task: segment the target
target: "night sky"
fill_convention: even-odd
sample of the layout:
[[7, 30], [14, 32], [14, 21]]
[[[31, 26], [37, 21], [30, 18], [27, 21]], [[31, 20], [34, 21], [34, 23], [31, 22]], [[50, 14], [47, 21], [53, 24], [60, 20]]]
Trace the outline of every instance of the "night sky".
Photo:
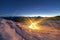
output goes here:
[[60, 15], [60, 0], [0, 0], [0, 16], [49, 16]]

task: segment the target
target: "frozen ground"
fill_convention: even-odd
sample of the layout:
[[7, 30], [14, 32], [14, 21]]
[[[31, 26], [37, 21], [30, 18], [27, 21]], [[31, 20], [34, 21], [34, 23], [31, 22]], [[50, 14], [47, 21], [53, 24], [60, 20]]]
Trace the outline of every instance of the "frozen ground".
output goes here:
[[20, 23], [13, 22], [13, 21], [0, 18], [0, 40], [60, 40], [60, 20], [53, 20], [42, 22], [40, 25], [42, 28], [43, 29], [38, 32], [36, 31], [34, 32], [33, 30], [31, 33], [27, 30], [26, 32], [26, 28], [25, 30]]

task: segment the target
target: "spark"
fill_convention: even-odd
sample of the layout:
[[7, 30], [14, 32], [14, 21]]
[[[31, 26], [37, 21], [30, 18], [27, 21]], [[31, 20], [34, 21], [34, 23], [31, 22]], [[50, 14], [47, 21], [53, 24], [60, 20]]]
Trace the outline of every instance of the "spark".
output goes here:
[[33, 21], [29, 18], [28, 18], [31, 24], [30, 23], [29, 28], [35, 30], [39, 30], [39, 27], [37, 26], [37, 22], [31, 22]]
[[40, 28], [35, 25], [37, 24], [32, 23], [29, 27], [29, 28], [37, 30]]
[[38, 20], [34, 20], [34, 18], [32, 19], [29, 17], [27, 17], [26, 22], [28, 23], [26, 28], [25, 26], [24, 28], [30, 31], [36, 30], [34, 31], [39, 30], [43, 29], [42, 28], [39, 24], [43, 21], [45, 21], [43, 20], [47, 18], [40, 19]]

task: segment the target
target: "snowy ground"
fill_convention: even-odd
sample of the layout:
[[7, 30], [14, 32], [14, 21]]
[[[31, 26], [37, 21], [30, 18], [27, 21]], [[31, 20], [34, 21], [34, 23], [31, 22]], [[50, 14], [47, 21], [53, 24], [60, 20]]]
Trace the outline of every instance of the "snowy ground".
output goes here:
[[39, 24], [41, 27], [40, 31], [36, 32], [38, 31], [32, 31], [30, 32], [23, 27], [22, 26], [20, 23], [13, 22], [13, 21], [0, 18], [0, 40], [60, 40], [60, 20], [52, 20], [43, 22], [40, 24]]

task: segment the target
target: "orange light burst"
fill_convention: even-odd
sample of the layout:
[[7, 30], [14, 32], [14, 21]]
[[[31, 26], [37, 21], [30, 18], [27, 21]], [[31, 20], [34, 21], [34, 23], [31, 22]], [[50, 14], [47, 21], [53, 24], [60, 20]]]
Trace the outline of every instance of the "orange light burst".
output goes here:
[[30, 25], [28, 27], [33, 30], [39, 30], [40, 27], [37, 26], [37, 22], [31, 22], [33, 21], [29, 18], [28, 18], [30, 22]]
[[24, 28], [30, 31], [36, 30], [34, 31], [38, 30], [38, 31], [42, 29], [42, 28], [39, 24], [43, 21], [44, 21], [45, 18], [36, 20], [33, 18], [27, 17], [26, 22], [27, 22], [27, 26], [25, 27]]
[[39, 26], [38, 28], [35, 23], [33, 23], [28, 27], [31, 29], [35, 30], [39, 30]]

